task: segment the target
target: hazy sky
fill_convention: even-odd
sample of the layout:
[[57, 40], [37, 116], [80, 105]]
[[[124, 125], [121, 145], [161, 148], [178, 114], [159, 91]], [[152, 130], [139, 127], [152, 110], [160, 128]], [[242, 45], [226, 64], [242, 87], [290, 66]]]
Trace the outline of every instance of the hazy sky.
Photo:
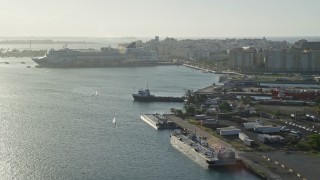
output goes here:
[[167, 36], [172, 37], [246, 37], [279, 36], [320, 36], [320, 17], [319, 12], [320, 0], [112, 0], [1, 0], [0, 11], [0, 36], [79, 36], [102, 37], [152, 37], [156, 35], [163, 37]]

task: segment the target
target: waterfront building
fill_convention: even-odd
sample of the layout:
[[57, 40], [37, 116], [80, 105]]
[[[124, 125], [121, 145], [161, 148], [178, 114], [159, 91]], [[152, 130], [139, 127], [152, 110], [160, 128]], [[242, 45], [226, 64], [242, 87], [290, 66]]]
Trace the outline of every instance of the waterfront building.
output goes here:
[[300, 73], [319, 72], [320, 70], [320, 50], [314, 50], [292, 49], [286, 49], [278, 50], [268, 49], [270, 50], [266, 50], [265, 61], [266, 61], [266, 65], [265, 67], [267, 71], [276, 72], [296, 72]]
[[294, 43], [292, 46], [292, 48], [298, 49], [309, 50], [320, 50], [320, 42], [308, 42], [307, 40], [303, 39], [299, 40], [299, 41]]
[[267, 70], [274, 71], [280, 71], [282, 59], [283, 59], [282, 55], [281, 50], [267, 50], [266, 53], [266, 62], [265, 67]]
[[229, 50], [229, 55], [231, 68], [235, 69], [244, 70], [252, 69], [256, 66], [257, 58], [257, 51], [255, 48], [251, 47], [247, 48], [236, 48]]
[[[180, 40], [173, 38], [166, 37], [164, 40], [160, 40], [159, 36], [155, 36], [155, 38], [148, 41], [143, 45], [151, 50], [156, 52], [160, 59], [165, 59], [169, 57], [184, 58], [185, 60], [190, 59], [198, 60], [201, 59], [222, 60], [226, 58], [225, 50], [241, 47], [256, 47], [254, 48], [244, 48], [245, 52], [241, 52], [243, 55], [243, 60], [238, 60], [238, 62], [233, 64], [238, 64], [236, 68], [247, 69], [255, 69], [255, 67], [263, 67], [264, 61], [264, 53], [263, 49], [271, 48], [272, 47], [280, 49], [281, 48], [287, 48], [288, 43], [284, 41], [272, 41], [264, 39], [226, 39], [222, 40], [216, 39], [186, 39]], [[249, 51], [253, 50], [253, 52]]]
[[190, 48], [178, 47], [173, 49], [173, 54], [172, 54], [173, 56], [186, 58], [190, 57], [189, 54], [191, 52]]
[[160, 45], [156, 47], [156, 51], [158, 56], [162, 57], [166, 57], [172, 55], [172, 50], [169, 46], [165, 45]]
[[159, 36], [155, 36], [155, 43], [159, 44], [160, 40], [159, 42]]
[[264, 67], [265, 61], [264, 59], [265, 55], [264, 57], [264, 52], [262, 48], [261, 48], [257, 51], [256, 62], [257, 67]]

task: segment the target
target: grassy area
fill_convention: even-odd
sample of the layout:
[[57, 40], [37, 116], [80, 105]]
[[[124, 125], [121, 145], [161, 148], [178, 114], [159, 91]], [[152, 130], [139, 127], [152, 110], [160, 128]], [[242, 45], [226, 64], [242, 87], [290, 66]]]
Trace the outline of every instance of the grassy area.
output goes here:
[[307, 106], [285, 106], [271, 105], [267, 105], [255, 104], [254, 106], [255, 108], [260, 110], [271, 114], [276, 115], [280, 113], [280, 115], [282, 115], [291, 116], [289, 115], [296, 112], [298, 114], [305, 114], [307, 113], [314, 114], [316, 113], [316, 109], [315, 107]]
[[254, 80], [263, 81], [274, 81], [278, 78], [281, 78], [285, 76], [283, 75], [273, 74], [271, 75], [258, 75], [254, 76], [257, 78]]
[[195, 125], [198, 125], [198, 121], [193, 119], [188, 119], [188, 123]]
[[317, 158], [320, 158], [320, 152], [318, 151], [313, 151], [315, 150], [311, 151], [304, 151], [303, 153], [310, 156]]
[[[254, 81], [276, 81], [276, 79], [281, 78], [286, 78], [287, 76], [288, 75], [278, 74], [273, 74], [267, 75], [257, 74], [255, 75], [249, 76], [250, 79]], [[244, 78], [244, 76], [235, 75], [231, 75], [232, 79], [237, 80], [243, 80]], [[301, 78], [297, 76], [291, 76], [290, 79], [293, 80], [300, 80]], [[279, 83], [281, 83], [280, 81]]]

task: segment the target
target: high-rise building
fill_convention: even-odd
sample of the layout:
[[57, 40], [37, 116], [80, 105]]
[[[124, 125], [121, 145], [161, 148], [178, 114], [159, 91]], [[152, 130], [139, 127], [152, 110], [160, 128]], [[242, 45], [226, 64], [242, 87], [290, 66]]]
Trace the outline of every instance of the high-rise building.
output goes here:
[[257, 59], [257, 50], [254, 48], [251, 47], [247, 48], [236, 48], [229, 50], [229, 54], [230, 64], [231, 68], [236, 69], [246, 70], [250, 69], [254, 69], [256, 65]]
[[155, 43], [159, 43], [160, 41], [159, 40], [159, 36], [155, 36]]
[[258, 67], [264, 67], [265, 62], [264, 59], [265, 57], [264, 52], [261, 47], [257, 52], [256, 65]]
[[266, 67], [265, 65], [266, 70], [274, 72], [299, 72], [304, 73], [315, 72], [319, 72], [320, 70], [320, 50], [313, 50], [291, 49], [275, 50], [269, 49], [271, 50], [266, 50]]

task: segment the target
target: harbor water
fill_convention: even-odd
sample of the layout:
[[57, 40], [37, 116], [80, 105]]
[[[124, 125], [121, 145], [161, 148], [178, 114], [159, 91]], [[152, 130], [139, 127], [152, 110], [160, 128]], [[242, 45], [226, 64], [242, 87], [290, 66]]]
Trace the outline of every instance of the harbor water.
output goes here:
[[[180, 103], [150, 103], [134, 102], [131, 94], [148, 86], [152, 94], [171, 96], [182, 96], [185, 90], [202, 88], [218, 82], [218, 75], [210, 73], [204, 73], [181, 66], [136, 67], [132, 68], [98, 68], [64, 69], [34, 68], [34, 63], [28, 58], [9, 58], [0, 60], [0, 175], [1, 179], [120, 179], [150, 179], [154, 180], [171, 179], [215, 179], [224, 180], [235, 179], [251, 180], [260, 179], [245, 169], [206, 169], [194, 162], [170, 145], [170, 130], [157, 131], [138, 118], [141, 113], [166, 113], [173, 107], [180, 108], [184, 106]], [[112, 122], [114, 115], [116, 119], [116, 127]], [[26, 68], [29, 64], [33, 68]]]

